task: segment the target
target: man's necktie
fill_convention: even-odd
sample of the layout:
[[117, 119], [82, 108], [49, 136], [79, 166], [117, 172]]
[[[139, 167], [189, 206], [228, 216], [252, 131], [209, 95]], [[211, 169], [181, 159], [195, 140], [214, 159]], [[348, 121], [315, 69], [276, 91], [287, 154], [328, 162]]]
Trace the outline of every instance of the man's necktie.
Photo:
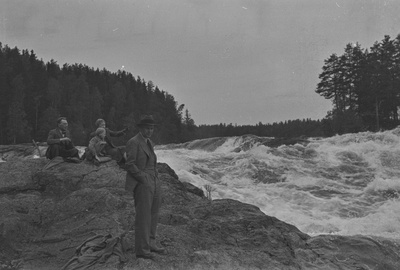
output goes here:
[[149, 139], [147, 139], [147, 144], [149, 148], [152, 152], [154, 152], [153, 148]]

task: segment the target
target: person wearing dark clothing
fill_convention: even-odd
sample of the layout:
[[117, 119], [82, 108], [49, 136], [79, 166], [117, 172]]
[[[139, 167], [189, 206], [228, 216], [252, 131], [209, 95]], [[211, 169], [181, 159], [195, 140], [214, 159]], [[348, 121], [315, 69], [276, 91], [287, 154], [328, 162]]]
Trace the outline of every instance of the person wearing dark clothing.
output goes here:
[[46, 151], [46, 156], [48, 159], [52, 159], [58, 156], [65, 158], [79, 158], [79, 152], [72, 142], [70, 138], [70, 134], [68, 128], [68, 123], [66, 117], [60, 117], [57, 121], [57, 128], [50, 131], [48, 135], [47, 141], [48, 147]]
[[[106, 144], [104, 148], [105, 153], [110, 156], [120, 164], [123, 164], [125, 161], [125, 147], [123, 146], [115, 146], [112, 142], [111, 137], [119, 137], [125, 135], [128, 128], [126, 128], [120, 131], [113, 131], [107, 128], [106, 129], [106, 124], [104, 120], [103, 119], [99, 119], [97, 120], [96, 120], [95, 124], [97, 128], [104, 128], [106, 132], [106, 134], [104, 140]], [[95, 136], [95, 132], [92, 132], [90, 135], [91, 138]]]
[[125, 188], [129, 192], [133, 193], [135, 205], [135, 252], [137, 258], [153, 259], [154, 255], [150, 252], [156, 252], [161, 254], [165, 254], [165, 249], [157, 246], [155, 240], [158, 221], [159, 211], [161, 203], [161, 192], [160, 181], [158, 177], [157, 167], [157, 158], [153, 148], [153, 143], [150, 139], [154, 131], [155, 122], [152, 116], [143, 116], [138, 125], [140, 132], [128, 141], [126, 149], [127, 161], [126, 159], [125, 170], [127, 170]]

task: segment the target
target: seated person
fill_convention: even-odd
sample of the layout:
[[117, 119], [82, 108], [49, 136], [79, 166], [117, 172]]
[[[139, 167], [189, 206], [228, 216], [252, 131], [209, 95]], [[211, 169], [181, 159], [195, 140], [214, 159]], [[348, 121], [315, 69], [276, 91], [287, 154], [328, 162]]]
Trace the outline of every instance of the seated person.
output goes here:
[[88, 152], [85, 159], [92, 160], [96, 163], [99, 162], [105, 162], [111, 160], [111, 158], [107, 156], [106, 148], [107, 144], [105, 140], [106, 134], [106, 130], [103, 128], [98, 128], [95, 132], [95, 137], [94, 137], [90, 140], [88, 148]]
[[52, 159], [58, 156], [65, 158], [63, 159], [72, 158], [79, 158], [79, 152], [72, 142], [70, 138], [70, 134], [68, 128], [68, 123], [66, 117], [60, 117], [57, 121], [57, 128], [50, 131], [48, 135], [47, 141], [48, 147], [46, 151], [46, 156], [48, 159]]
[[[105, 120], [101, 119], [97, 119], [95, 123], [96, 127], [105, 129], [106, 133], [104, 140], [105, 140], [106, 144], [106, 146], [104, 147], [106, 155], [108, 155], [112, 157], [112, 159], [116, 160], [120, 165], [125, 163], [125, 146], [118, 146], [118, 147], [113, 144], [111, 140], [111, 137], [117, 137], [125, 135], [125, 134], [128, 129], [129, 128], [126, 128], [120, 131], [111, 131], [110, 129], [106, 128], [106, 124]], [[92, 137], [96, 135], [94, 131], [89, 135]]]

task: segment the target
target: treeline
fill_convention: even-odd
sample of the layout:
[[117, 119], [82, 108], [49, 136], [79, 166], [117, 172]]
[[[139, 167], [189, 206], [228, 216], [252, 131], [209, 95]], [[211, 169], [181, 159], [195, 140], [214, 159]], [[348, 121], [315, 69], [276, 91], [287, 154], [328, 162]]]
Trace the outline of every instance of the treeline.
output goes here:
[[318, 94], [332, 101], [333, 108], [323, 120], [302, 119], [270, 124], [242, 125], [225, 124], [196, 126], [188, 110], [176, 102], [173, 96], [155, 86], [152, 81], [147, 81], [124, 71], [113, 72], [91, 68], [82, 64], [65, 64], [61, 67], [53, 60], [46, 63], [38, 59], [34, 52], [0, 45], [0, 144], [11, 144], [29, 142], [33, 139], [40, 142], [45, 141], [49, 130], [55, 128], [57, 118], [65, 115], [68, 119], [73, 139], [76, 145], [87, 145], [89, 135], [95, 128], [94, 124], [97, 118], [105, 119], [109, 128], [119, 130], [129, 126], [128, 135], [114, 140], [116, 144], [123, 144], [137, 132], [135, 124], [142, 114], [152, 114], [159, 124], [154, 140], [159, 144], [176, 143], [197, 139], [226, 136], [238, 136], [248, 134], [270, 137], [316, 137], [363, 131], [374, 131], [393, 128], [399, 125], [398, 109], [400, 105], [400, 34], [395, 39], [385, 36], [383, 40], [374, 44], [370, 49], [364, 49], [358, 44], [347, 44], [342, 55], [333, 54], [325, 60], [316, 90]]
[[[33, 139], [39, 142], [46, 141], [49, 130], [56, 127], [56, 119], [62, 115], [68, 118], [72, 139], [76, 145], [87, 145], [89, 134], [95, 130], [95, 121], [99, 118], [105, 119], [109, 128], [113, 130], [119, 130], [129, 126], [129, 133], [123, 138], [116, 138], [116, 143], [123, 144], [137, 131], [135, 124], [142, 114], [152, 114], [159, 124], [155, 136], [155, 141], [162, 144], [182, 141], [187, 133], [183, 114], [189, 115], [188, 111], [184, 109], [184, 105], [178, 105], [173, 96], [161, 90], [151, 82], [123, 71], [112, 73], [105, 69], [99, 70], [80, 64], [69, 65], [65, 64], [61, 67], [53, 60], [46, 63], [38, 59], [34, 52], [5, 46], [0, 43], [0, 144], [11, 144], [29, 142]], [[186, 119], [187, 123], [194, 124], [193, 119]]]
[[253, 134], [258, 136], [277, 137], [297, 137], [304, 136], [309, 137], [332, 136], [336, 134], [353, 133], [363, 131], [374, 131], [391, 129], [399, 125], [400, 89], [400, 35], [393, 39], [386, 35], [382, 41], [374, 43], [370, 49], [363, 49], [360, 44], [347, 44], [342, 55], [333, 54], [323, 62], [322, 72], [319, 76], [320, 81], [317, 86], [316, 92], [325, 98], [331, 100], [333, 107], [322, 120], [305, 119], [301, 120], [291, 120], [279, 123], [267, 124], [260, 123], [254, 126], [248, 125], [239, 126], [230, 124], [206, 125], [191, 127], [189, 133], [192, 139], [204, 138], [220, 136], [238, 136], [246, 134]]
[[302, 120], [290, 120], [277, 123], [267, 124], [259, 123], [255, 125], [235, 125], [231, 124], [207, 125], [201, 125], [195, 128], [194, 134], [196, 139], [216, 137], [235, 136], [250, 134], [256, 135], [262, 137], [284, 137], [289, 138], [305, 136], [306, 137], [321, 137], [325, 136], [324, 128], [326, 128], [327, 124], [326, 120], [318, 120], [304, 119]]
[[391, 129], [399, 125], [399, 117], [398, 112], [400, 104], [400, 34], [395, 39], [391, 39], [390, 36], [384, 36], [383, 40], [379, 42], [375, 42], [369, 50], [361, 48], [360, 44], [347, 44], [342, 55], [332, 54], [329, 58], [325, 60], [322, 73], [319, 75], [320, 81], [317, 86], [316, 92], [327, 99], [332, 100], [333, 108], [326, 117], [330, 124], [327, 130], [328, 134], [355, 132], [367, 130], [371, 131], [375, 131], [383, 129]]

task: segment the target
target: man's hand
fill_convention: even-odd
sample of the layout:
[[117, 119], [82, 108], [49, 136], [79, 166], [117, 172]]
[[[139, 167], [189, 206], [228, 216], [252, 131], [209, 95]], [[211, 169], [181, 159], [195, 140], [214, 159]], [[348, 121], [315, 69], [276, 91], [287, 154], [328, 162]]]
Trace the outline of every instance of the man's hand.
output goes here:
[[66, 142], [70, 142], [71, 141], [70, 138], [66, 137], [62, 138], [60, 138], [60, 142], [64, 142], [65, 141]]

